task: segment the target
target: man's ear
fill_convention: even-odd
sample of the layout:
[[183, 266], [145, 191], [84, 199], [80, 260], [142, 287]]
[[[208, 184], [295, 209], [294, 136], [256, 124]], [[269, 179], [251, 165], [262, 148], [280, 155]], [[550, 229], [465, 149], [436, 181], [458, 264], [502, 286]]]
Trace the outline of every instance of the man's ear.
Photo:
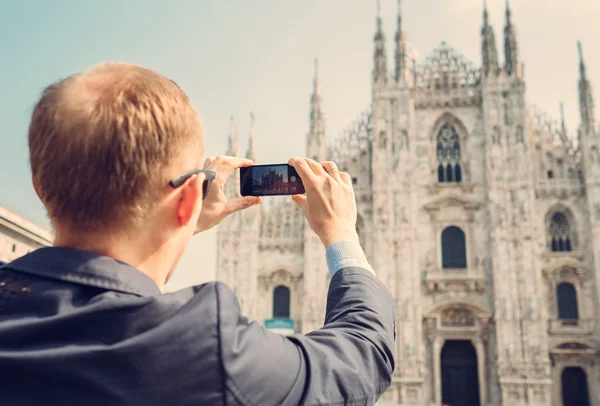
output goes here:
[[39, 189], [36, 182], [34, 178], [32, 176], [32, 184], [36, 193], [38, 197], [42, 202], [43, 203], [39, 190]]
[[185, 226], [191, 221], [195, 219], [194, 215], [198, 209], [198, 205], [201, 205], [200, 194], [201, 196], [202, 180], [198, 175], [194, 175], [180, 187], [180, 194], [177, 209], [177, 215], [180, 226]]

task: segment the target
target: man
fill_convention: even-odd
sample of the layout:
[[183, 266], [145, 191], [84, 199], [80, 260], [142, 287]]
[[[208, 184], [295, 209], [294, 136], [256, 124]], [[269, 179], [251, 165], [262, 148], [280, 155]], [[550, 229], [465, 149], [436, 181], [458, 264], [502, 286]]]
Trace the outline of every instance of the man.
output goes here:
[[242, 317], [235, 294], [221, 283], [210, 283], [167, 294], [161, 293], [192, 236], [213, 227], [230, 214], [261, 202], [257, 197], [226, 199], [222, 186], [237, 168], [250, 165], [252, 161], [231, 157], [207, 158], [202, 166], [203, 136], [200, 120], [186, 95], [175, 83], [147, 69], [127, 64], [104, 64], [49, 86], [35, 107], [29, 130], [30, 163], [35, 190], [46, 208], [56, 234], [54, 247], [39, 249], [2, 267], [0, 276], [0, 405], [351, 405], [373, 404], [390, 384], [394, 367], [395, 305], [387, 290], [375, 277], [359, 244], [355, 229], [356, 205], [349, 175], [338, 171], [334, 163], [295, 158], [290, 160], [304, 182], [307, 194], [292, 196], [325, 246], [331, 278], [324, 327], [307, 335], [279, 336]]

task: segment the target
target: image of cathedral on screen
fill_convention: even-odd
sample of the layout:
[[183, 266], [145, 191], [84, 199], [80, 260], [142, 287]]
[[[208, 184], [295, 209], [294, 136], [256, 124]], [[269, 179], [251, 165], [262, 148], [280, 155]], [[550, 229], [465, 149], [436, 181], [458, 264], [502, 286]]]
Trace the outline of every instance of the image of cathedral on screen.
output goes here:
[[[394, 59], [387, 59], [381, 16], [376, 19], [372, 78], [371, 106], [338, 138], [325, 135], [319, 77], [315, 70], [307, 138], [307, 155], [317, 160], [333, 160], [352, 175], [358, 206], [357, 230], [370, 263], [396, 299], [398, 313], [395, 372], [392, 384], [381, 400], [380, 405], [472, 405], [600, 406], [600, 128], [595, 120], [590, 76], [579, 44], [579, 99], [580, 119], [577, 134], [568, 134], [563, 118], [555, 122], [526, 102], [525, 81], [515, 28], [507, 4], [501, 53], [485, 8], [481, 32], [481, 66], [474, 66], [445, 42], [420, 64], [413, 59], [398, 10]], [[265, 199], [264, 204], [229, 217], [218, 229], [218, 278], [236, 290], [244, 314], [275, 331], [306, 333], [323, 325], [328, 279], [324, 248], [288, 197]], [[239, 155], [237, 134], [232, 124], [228, 154]], [[256, 159], [254, 125], [251, 126], [248, 158]], [[228, 185], [228, 194], [240, 190], [235, 178]]]

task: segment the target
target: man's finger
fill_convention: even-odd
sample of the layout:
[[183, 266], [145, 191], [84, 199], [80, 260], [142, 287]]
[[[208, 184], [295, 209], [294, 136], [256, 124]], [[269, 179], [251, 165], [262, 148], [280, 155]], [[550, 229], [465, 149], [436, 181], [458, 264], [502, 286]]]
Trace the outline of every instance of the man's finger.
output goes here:
[[260, 203], [262, 201], [261, 197], [255, 196], [244, 196], [246, 197], [237, 198], [229, 200], [226, 204], [223, 212], [227, 215], [229, 215], [233, 213], [250, 207]]
[[334, 162], [330, 161], [326, 161], [321, 163], [322, 166], [328, 174], [330, 176], [337, 180], [338, 182], [342, 182], [342, 179], [339, 174], [339, 171], [336, 164]]
[[310, 184], [315, 182], [315, 175], [306, 160], [302, 158], [294, 157], [289, 160], [288, 164], [295, 168], [303, 183], [305, 187]]
[[321, 164], [309, 158], [306, 158], [306, 160], [311, 169], [315, 174], [319, 176], [323, 176], [327, 173]]
[[325, 162], [321, 162], [321, 166], [328, 172], [338, 169], [336, 163], [331, 161], [323, 161]]
[[352, 185], [352, 180], [350, 174], [349, 174], [346, 172], [337, 172], [337, 173], [343, 182], [348, 185]]
[[227, 156], [219, 156], [214, 159], [211, 165], [211, 169], [216, 170], [220, 169], [222, 167], [226, 167], [232, 171], [236, 169], [242, 167], [246, 167], [252, 165], [253, 161], [249, 159], [237, 157]]

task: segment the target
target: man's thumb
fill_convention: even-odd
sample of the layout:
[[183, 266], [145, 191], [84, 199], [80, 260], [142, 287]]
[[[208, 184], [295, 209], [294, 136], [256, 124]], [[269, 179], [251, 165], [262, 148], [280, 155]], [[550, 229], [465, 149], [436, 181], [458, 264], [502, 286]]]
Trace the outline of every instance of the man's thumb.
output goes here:
[[306, 197], [307, 196], [301, 195], [293, 195], [292, 198], [293, 201], [298, 204], [298, 205], [305, 215], [306, 215], [307, 202]]
[[229, 214], [248, 208], [252, 206], [261, 202], [261, 198], [254, 196], [245, 196], [228, 201], [225, 212]]

